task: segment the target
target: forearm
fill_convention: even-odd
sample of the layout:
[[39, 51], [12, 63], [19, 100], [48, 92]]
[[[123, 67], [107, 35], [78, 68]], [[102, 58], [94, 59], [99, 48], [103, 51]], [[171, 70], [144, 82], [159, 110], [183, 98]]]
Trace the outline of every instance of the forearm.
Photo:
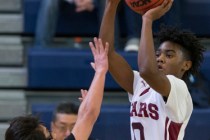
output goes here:
[[131, 68], [124, 58], [120, 55], [114, 50], [114, 34], [115, 28], [114, 30], [115, 23], [115, 19], [117, 8], [119, 4], [120, 0], [107, 0], [107, 1], [102, 22], [100, 30], [99, 36], [104, 42], [108, 42], [109, 44], [109, 51], [108, 55], [109, 63], [109, 71], [113, 77], [120, 86], [127, 91], [131, 93], [133, 92], [133, 72]]
[[80, 107], [78, 117], [85, 117], [89, 120], [92, 120], [94, 123], [97, 118], [100, 112], [101, 105], [103, 97], [104, 88], [105, 78], [106, 75], [104, 74], [99, 73], [95, 73], [95, 75], [90, 87], [88, 91], [87, 95], [83, 101]]
[[118, 5], [119, 2], [112, 2], [108, 1], [106, 4], [106, 5], [103, 18], [101, 23], [102, 23], [100, 28], [99, 37], [100, 38], [103, 40], [103, 43], [108, 42], [110, 47], [109, 48], [109, 53], [113, 51], [114, 49], [114, 25], [116, 12]]
[[77, 121], [72, 131], [72, 132], [77, 140], [81, 140], [88, 139], [89, 136], [93, 128], [93, 126], [100, 112], [101, 105], [103, 97], [104, 84], [105, 80], [105, 74], [101, 74], [95, 73], [95, 75], [87, 94], [80, 106], [79, 110], [78, 115]]
[[153, 21], [150, 19], [146, 17], [142, 17], [143, 21], [142, 25], [141, 36], [140, 47], [138, 53], [138, 65], [140, 73], [143, 74], [147, 73], [150, 74], [154, 72], [157, 68], [157, 66], [155, 54], [154, 42], [153, 38], [152, 27]]

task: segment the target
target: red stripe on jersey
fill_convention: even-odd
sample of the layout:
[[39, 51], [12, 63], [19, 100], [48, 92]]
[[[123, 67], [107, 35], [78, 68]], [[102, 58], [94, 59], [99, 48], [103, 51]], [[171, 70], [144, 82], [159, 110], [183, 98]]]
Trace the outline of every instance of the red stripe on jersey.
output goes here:
[[139, 95], [141, 96], [148, 92], [150, 88], [150, 87], [146, 89]]
[[165, 134], [164, 139], [167, 140], [167, 128], [169, 120], [169, 118], [167, 116], [165, 123]]
[[[178, 139], [178, 137], [181, 127], [183, 123], [176, 123], [172, 121], [171, 120], [170, 124], [167, 123], [169, 123], [169, 118], [167, 117], [165, 121], [165, 132], [164, 139], [167, 140], [168, 140], [167, 138], [168, 132], [169, 134], [169, 140], [176, 140]], [[167, 128], [168, 124], [169, 125], [168, 129]]]
[[171, 121], [170, 125], [169, 126], [169, 140], [177, 140], [181, 127], [183, 123], [176, 123]]

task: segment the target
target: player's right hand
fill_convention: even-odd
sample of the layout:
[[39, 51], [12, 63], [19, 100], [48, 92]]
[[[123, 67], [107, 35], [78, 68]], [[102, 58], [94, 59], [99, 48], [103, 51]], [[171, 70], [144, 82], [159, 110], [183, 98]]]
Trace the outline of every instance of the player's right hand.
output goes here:
[[153, 21], [158, 19], [164, 15], [171, 9], [173, 2], [173, 0], [164, 0], [164, 2], [159, 6], [149, 10], [143, 15], [143, 18], [145, 18], [149, 19]]

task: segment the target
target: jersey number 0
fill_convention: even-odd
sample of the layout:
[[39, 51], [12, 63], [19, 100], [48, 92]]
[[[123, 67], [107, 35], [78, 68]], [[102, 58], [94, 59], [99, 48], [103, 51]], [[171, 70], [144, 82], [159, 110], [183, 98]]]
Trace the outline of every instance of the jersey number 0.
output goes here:
[[138, 138], [140, 135], [140, 140], [145, 140], [144, 133], [144, 128], [142, 124], [138, 122], [139, 123], [132, 123], [132, 126], [134, 137], [135, 140], [138, 140], [138, 139], [135, 138], [137, 137]]

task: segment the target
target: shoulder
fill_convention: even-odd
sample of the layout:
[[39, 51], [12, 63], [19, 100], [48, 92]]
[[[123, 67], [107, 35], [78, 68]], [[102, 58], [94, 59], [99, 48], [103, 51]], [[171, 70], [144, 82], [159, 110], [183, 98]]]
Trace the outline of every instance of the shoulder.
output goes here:
[[174, 92], [177, 94], [182, 94], [184, 96], [188, 96], [189, 92], [188, 88], [186, 84], [183, 80], [176, 77], [172, 75], [167, 75], [168, 78], [171, 85], [171, 87], [170, 94]]
[[185, 97], [189, 99], [189, 98], [191, 99], [190, 93], [188, 89], [187, 84], [183, 80], [176, 77], [172, 75], [167, 75], [168, 78], [171, 85], [171, 87], [169, 97], [173, 95], [174, 96], [179, 97], [184, 99]]
[[167, 75], [167, 79], [168, 78], [171, 85], [172, 86], [182, 86], [182, 88], [187, 88], [187, 86], [185, 82], [183, 80], [176, 77], [172, 75]]

